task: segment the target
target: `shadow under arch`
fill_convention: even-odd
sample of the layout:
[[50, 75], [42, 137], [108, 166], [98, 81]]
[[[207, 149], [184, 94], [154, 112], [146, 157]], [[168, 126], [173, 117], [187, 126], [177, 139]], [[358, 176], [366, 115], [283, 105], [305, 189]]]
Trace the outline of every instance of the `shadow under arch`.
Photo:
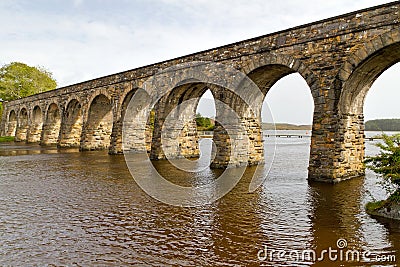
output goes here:
[[[109, 154], [115, 155], [116, 154], [123, 154], [124, 149], [123, 148], [123, 142], [122, 138], [123, 124], [127, 110], [129, 104], [138, 89], [139, 88], [135, 87], [125, 93], [122, 97], [122, 102], [120, 102], [119, 107], [114, 115], [115, 120], [113, 124], [111, 136], [111, 143], [109, 151]], [[145, 135], [146, 149], [150, 153], [151, 140], [153, 132], [154, 124], [154, 111], [152, 111], [150, 116], [146, 124], [146, 133]]]
[[65, 112], [63, 113], [60, 137], [60, 140], [58, 144], [59, 147], [79, 147], [80, 143], [81, 136], [82, 130], [82, 124], [83, 120], [82, 115], [82, 107], [80, 102], [76, 99], [71, 99], [67, 104], [65, 108]]
[[309, 87], [314, 98], [318, 97], [317, 86], [317, 78], [311, 70], [300, 60], [288, 55], [268, 52], [268, 53], [261, 54], [256, 57], [249, 56], [247, 64], [243, 66], [243, 70], [250, 79], [266, 94], [268, 89], [272, 87], [277, 81], [286, 76], [293, 73], [298, 73], [305, 80]]
[[8, 117], [7, 126], [7, 130], [6, 135], [9, 136], [15, 136], [16, 131], [17, 127], [17, 116], [15, 111], [13, 110], [11, 110]]
[[46, 112], [45, 121], [42, 132], [41, 145], [54, 145], [58, 143], [59, 135], [60, 135], [61, 121], [61, 114], [59, 106], [55, 103], [51, 103], [48, 107]]
[[42, 108], [38, 105], [36, 105], [33, 109], [31, 115], [31, 124], [29, 127], [27, 138], [27, 142], [30, 143], [35, 143], [40, 141], [42, 131], [43, 121], [43, 115]]
[[19, 142], [20, 141], [26, 141], [28, 129], [29, 127], [28, 116], [28, 112], [26, 108], [24, 107], [19, 111], [17, 127], [16, 132], [15, 141]]
[[107, 96], [103, 94], [99, 94], [90, 102], [87, 119], [83, 127], [80, 150], [100, 150], [109, 149], [111, 137], [112, 127], [112, 109], [111, 100]]
[[[154, 109], [155, 113], [154, 122], [154, 127], [151, 145], [150, 158], [154, 160], [164, 159], [185, 158], [196, 158], [200, 156], [199, 140], [195, 118], [197, 106], [201, 97], [209, 88], [207, 84], [200, 82], [195, 79], [188, 79], [178, 83], [173, 89], [156, 103]], [[175, 131], [163, 132], [163, 126]], [[170, 145], [164, 146], [162, 144], [177, 144], [174, 146]]]

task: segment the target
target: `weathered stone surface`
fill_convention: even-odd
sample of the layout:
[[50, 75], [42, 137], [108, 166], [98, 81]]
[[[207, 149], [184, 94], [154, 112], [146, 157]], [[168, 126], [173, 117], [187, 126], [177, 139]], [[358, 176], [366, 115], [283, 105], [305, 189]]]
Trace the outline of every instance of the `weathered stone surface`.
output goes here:
[[[183, 68], [172, 77], [168, 71], [157, 75], [168, 77], [168, 86], [177, 87], [170, 91], [164, 91], [165, 84], [154, 84], [153, 92], [163, 96], [154, 107], [156, 115], [154, 132], [147, 121], [128, 122], [127, 147], [122, 147], [122, 130], [125, 111], [132, 96], [153, 75], [172, 66], [179, 64], [203, 61], [215, 62], [244, 72], [258, 87], [265, 96], [273, 84], [281, 78], [296, 71], [306, 80], [314, 99], [314, 115], [309, 170], [309, 178], [313, 180], [335, 182], [363, 174], [364, 141], [363, 112], [364, 99], [371, 85], [382, 72], [392, 65], [400, 61], [400, 29], [399, 14], [400, 2], [391, 3], [347, 14], [224, 46], [77, 84], [25, 98], [5, 103], [1, 127], [1, 135], [15, 135], [17, 141], [40, 142], [44, 145], [57, 143], [60, 147], [79, 147], [84, 150], [109, 149], [110, 153], [121, 153], [125, 150], [149, 151], [153, 159], [165, 158], [165, 152], [161, 147], [161, 127], [172, 110], [184, 101], [200, 97], [207, 89], [211, 90], [215, 98], [239, 113], [240, 129], [228, 125], [219, 125], [214, 133], [216, 156], [212, 166], [224, 167], [231, 161], [237, 165], [261, 163], [264, 159], [259, 112], [245, 113], [246, 106], [228, 90], [214, 86], [213, 82], [234, 81], [234, 73], [228, 73], [205, 83], [200, 82], [209, 77], [199, 75], [189, 69]], [[165, 137], [169, 157], [190, 157], [199, 155], [198, 139], [193, 122], [189, 118], [194, 115], [195, 105], [183, 115], [188, 123], [175, 128], [179, 133], [168, 133]], [[181, 75], [189, 78], [192, 74], [193, 81], [181, 86]], [[255, 104], [260, 106], [262, 101], [256, 100]], [[235, 132], [227, 137], [228, 131]], [[231, 159], [232, 148], [235, 152]], [[138, 116], [144, 120], [148, 118]]]

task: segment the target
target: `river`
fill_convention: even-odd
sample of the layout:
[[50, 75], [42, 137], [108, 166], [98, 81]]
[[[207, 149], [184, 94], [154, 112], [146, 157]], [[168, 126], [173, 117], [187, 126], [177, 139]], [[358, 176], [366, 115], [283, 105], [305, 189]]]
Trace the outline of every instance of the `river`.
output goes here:
[[[276, 152], [272, 167], [262, 187], [250, 194], [247, 190], [254, 167], [248, 168], [237, 186], [222, 198], [211, 204], [193, 208], [176, 207], [161, 203], [144, 193], [131, 177], [123, 156], [110, 156], [105, 152], [79, 152], [74, 149], [45, 148], [35, 145], [8, 143], [0, 144], [0, 266], [396, 266], [395, 257], [400, 260], [400, 229], [396, 223], [375, 220], [364, 212], [364, 206], [369, 200], [385, 198], [385, 191], [376, 185], [377, 176], [368, 170], [365, 177], [349, 180], [335, 185], [319, 183], [308, 183], [307, 178], [307, 169], [310, 139], [306, 138], [275, 138]], [[176, 183], [194, 183], [215, 178], [220, 172], [207, 169], [187, 177], [180, 176], [173, 166], [163, 161], [155, 162], [156, 167]], [[359, 261], [345, 257], [348, 251], [356, 251], [365, 256]], [[369, 140], [366, 144], [366, 153], [371, 156], [379, 151]], [[316, 259], [305, 257], [304, 250], [315, 251]], [[320, 252], [330, 248], [337, 251], [329, 256]], [[266, 154], [270, 153], [270, 140], [266, 140]], [[203, 143], [203, 151], [209, 150], [210, 146]]]

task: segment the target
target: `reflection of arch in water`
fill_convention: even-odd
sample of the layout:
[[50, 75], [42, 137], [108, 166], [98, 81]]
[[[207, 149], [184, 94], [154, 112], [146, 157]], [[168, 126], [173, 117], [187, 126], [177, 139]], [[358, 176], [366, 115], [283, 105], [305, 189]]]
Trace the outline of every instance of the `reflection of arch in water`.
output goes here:
[[[317, 255], [321, 255], [321, 251], [330, 247], [333, 249], [338, 249], [337, 244], [338, 240], [345, 240], [347, 243], [347, 247], [343, 249], [344, 253], [348, 250], [356, 250], [361, 252], [365, 252], [365, 234], [362, 223], [366, 223], [360, 219], [362, 211], [360, 204], [362, 201], [362, 190], [364, 179], [359, 177], [338, 184], [334, 186], [322, 183], [310, 183], [308, 190], [308, 199], [305, 204], [309, 206], [309, 217], [311, 221], [311, 232], [313, 236], [310, 248], [316, 250]], [[316, 261], [313, 266], [321, 267], [328, 266], [342, 266], [343, 262], [335, 264], [326, 255], [322, 261]]]
[[53, 103], [49, 105], [49, 106], [46, 113], [46, 118], [45, 122], [43, 126], [42, 139], [41, 144], [46, 145], [50, 145], [57, 144], [58, 139], [60, 131], [61, 123], [61, 119], [60, 110], [57, 104]]

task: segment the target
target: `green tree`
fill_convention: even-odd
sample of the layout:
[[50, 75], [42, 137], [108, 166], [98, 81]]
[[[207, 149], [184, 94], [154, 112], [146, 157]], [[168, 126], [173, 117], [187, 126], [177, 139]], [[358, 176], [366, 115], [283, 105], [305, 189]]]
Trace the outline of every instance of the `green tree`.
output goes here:
[[210, 118], [204, 117], [199, 113], [198, 114], [197, 112], [195, 120], [196, 119], [197, 130], [202, 131], [210, 131], [214, 130], [214, 124]]
[[52, 73], [42, 67], [32, 67], [20, 62], [14, 62], [5, 65], [0, 68], [0, 98], [5, 101], [9, 101], [29, 96], [35, 94], [55, 89], [57, 86], [56, 80], [52, 77]]
[[392, 194], [392, 198], [400, 194], [400, 188], [400, 134], [390, 136], [383, 134], [383, 143], [376, 144], [381, 150], [379, 154], [375, 156], [367, 157], [365, 161], [366, 167], [372, 170], [376, 173], [382, 176], [383, 180], [383, 184], [388, 192]]
[[376, 120], [371, 120], [366, 122], [365, 125], [365, 130], [368, 131], [399, 131], [400, 129], [400, 119], [378, 119]]
[[390, 136], [383, 134], [382, 136], [384, 142], [376, 144], [381, 150], [379, 154], [375, 156], [369, 157], [365, 160], [368, 168], [379, 174], [384, 178], [395, 184], [396, 186], [400, 186], [400, 134]]
[[3, 108], [3, 104], [4, 103], [0, 102], [0, 122], [2, 118]]

